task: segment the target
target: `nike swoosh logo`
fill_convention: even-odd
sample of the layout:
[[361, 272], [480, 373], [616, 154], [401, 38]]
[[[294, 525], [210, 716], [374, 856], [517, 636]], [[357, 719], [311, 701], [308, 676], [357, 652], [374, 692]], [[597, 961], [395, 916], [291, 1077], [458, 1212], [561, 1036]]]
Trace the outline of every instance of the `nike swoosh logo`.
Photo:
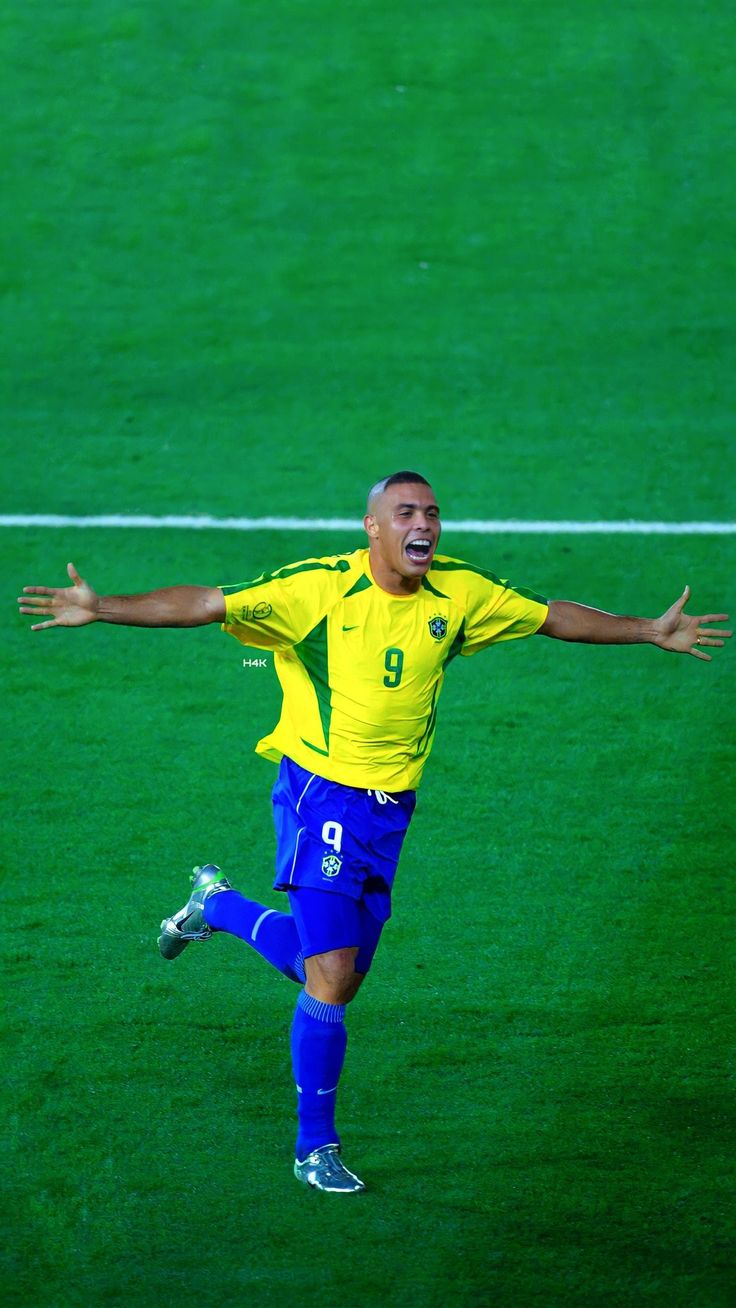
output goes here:
[[358, 627], [357, 625], [353, 625], [355, 626], [343, 626], [342, 628], [343, 632], [351, 631], [359, 628]]
[[322, 1089], [318, 1089], [317, 1092], [318, 1096], [325, 1095], [333, 1093], [337, 1090], [338, 1086], [337, 1085], [331, 1089], [326, 1090]]

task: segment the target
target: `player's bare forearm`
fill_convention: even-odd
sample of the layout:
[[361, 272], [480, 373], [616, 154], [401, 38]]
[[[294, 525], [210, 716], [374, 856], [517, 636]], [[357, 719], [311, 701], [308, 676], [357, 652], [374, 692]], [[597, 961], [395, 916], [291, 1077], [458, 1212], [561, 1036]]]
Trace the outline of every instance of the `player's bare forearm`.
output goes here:
[[655, 638], [655, 620], [615, 614], [568, 601], [552, 601], [545, 621], [539, 629], [539, 633], [559, 640], [584, 643], [603, 644], [624, 644], [653, 643]]
[[225, 610], [222, 592], [207, 587], [181, 585], [135, 595], [99, 595], [96, 620], [117, 625], [169, 628], [193, 627], [224, 620]]
[[568, 601], [552, 601], [545, 621], [539, 629], [540, 633], [559, 640], [599, 644], [629, 644], [650, 643], [669, 652], [688, 654], [705, 661], [711, 661], [711, 655], [706, 652], [705, 647], [721, 647], [731, 636], [731, 631], [703, 625], [727, 620], [728, 614], [714, 613], [698, 616], [686, 614], [684, 608], [690, 596], [690, 589], [686, 586], [682, 594], [661, 617], [655, 619], [617, 615]]
[[225, 604], [222, 592], [217, 588], [198, 586], [175, 586], [136, 595], [99, 595], [79, 574], [73, 564], [69, 563], [66, 570], [73, 585], [63, 588], [53, 588], [42, 586], [27, 586], [19, 598], [20, 613], [47, 619], [33, 624], [33, 632], [54, 627], [79, 627], [100, 621], [110, 624], [147, 627], [192, 627], [223, 621], [225, 617]]

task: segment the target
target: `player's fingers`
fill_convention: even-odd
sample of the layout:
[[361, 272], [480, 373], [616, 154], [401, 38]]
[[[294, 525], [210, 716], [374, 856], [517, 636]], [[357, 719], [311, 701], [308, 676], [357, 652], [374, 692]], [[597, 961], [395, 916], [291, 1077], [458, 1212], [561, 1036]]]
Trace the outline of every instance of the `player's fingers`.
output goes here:
[[72, 562], [69, 562], [67, 566], [67, 572], [69, 577], [75, 585], [84, 585], [83, 581]]
[[728, 614], [708, 614], [698, 617], [698, 623], [704, 623], [719, 622], [728, 620], [729, 616]]
[[42, 586], [25, 586], [23, 590], [24, 595], [52, 595], [56, 593], [56, 589]]
[[51, 612], [57, 607], [57, 603], [54, 598], [46, 597], [19, 597], [18, 603], [28, 612]]
[[43, 629], [60, 625], [56, 619], [51, 619], [45, 622], [31, 625], [31, 631], [38, 631]]
[[689, 651], [691, 655], [697, 658], [701, 659], [705, 661], [712, 661], [712, 656], [706, 653], [702, 649], [693, 647]]
[[698, 635], [697, 642], [699, 646], [708, 645], [706, 646], [722, 647], [725, 642], [721, 639], [710, 637], [704, 633], [699, 633]]
[[54, 610], [52, 608], [44, 606], [35, 608], [25, 607], [21, 607], [19, 610], [19, 614], [28, 615], [38, 618], [38, 617], [53, 614]]
[[44, 597], [19, 597], [18, 603], [21, 607], [21, 610], [29, 613], [48, 613], [52, 612], [56, 609], [57, 605], [55, 600]]
[[680, 610], [682, 610], [687, 601], [690, 596], [690, 589], [689, 585], [686, 585], [682, 594], [676, 602], [674, 606]]

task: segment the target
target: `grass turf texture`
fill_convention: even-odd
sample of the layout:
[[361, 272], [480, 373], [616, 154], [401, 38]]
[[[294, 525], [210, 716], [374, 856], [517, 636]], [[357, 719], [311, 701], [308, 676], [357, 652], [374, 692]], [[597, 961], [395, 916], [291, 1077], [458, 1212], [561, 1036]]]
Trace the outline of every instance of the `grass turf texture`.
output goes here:
[[[303, 1192], [289, 1176], [293, 1113], [287, 1034], [295, 990], [237, 942], [218, 938], [168, 967], [157, 957], [155, 927], [183, 898], [184, 870], [192, 860], [215, 858], [268, 903], [273, 847], [268, 792], [271, 769], [248, 751], [275, 711], [274, 674], [243, 668], [239, 646], [215, 630], [152, 633], [99, 627], [82, 633], [10, 634], [6, 652], [26, 714], [18, 716], [9, 802], [26, 832], [10, 884], [13, 930], [4, 939], [17, 1008], [8, 1033], [14, 1157], [9, 1172], [17, 1302], [148, 1304], [162, 1275], [166, 1303], [185, 1293], [207, 1302], [338, 1303], [357, 1286], [365, 1302], [666, 1302], [726, 1303], [730, 1121], [723, 1059], [729, 851], [727, 784], [734, 760], [720, 733], [730, 697], [727, 661], [706, 668], [644, 648], [594, 651], [536, 640], [461, 661], [447, 675], [436, 747], [399, 879], [395, 916], [369, 984], [350, 1014], [351, 1042], [340, 1111], [349, 1154], [373, 1187], [352, 1206]], [[623, 608], [632, 584], [646, 611], [666, 602], [661, 578], [689, 569], [722, 589], [735, 560], [706, 542], [616, 542], [613, 549], [500, 539], [493, 560], [537, 580], [564, 568], [576, 593], [589, 589]], [[85, 532], [86, 553], [105, 562], [106, 584], [146, 583], [153, 547], [164, 575], [217, 575], [231, 563], [295, 556], [295, 537]], [[70, 539], [27, 533], [19, 543], [25, 567], [47, 574]], [[182, 1255], [205, 1226], [202, 1256]]]
[[665, 0], [615, 8], [586, 0], [493, 4], [332, 3], [285, 0], [261, 6], [228, 3], [72, 3], [9, 6], [4, 20], [6, 132], [0, 146], [5, 188], [8, 413], [4, 433], [31, 452], [14, 470], [14, 493], [26, 511], [137, 511], [282, 512], [358, 504], [360, 488], [411, 455], [469, 516], [488, 516], [489, 498], [508, 516], [571, 517], [730, 517], [729, 477], [712, 478], [727, 465], [735, 402], [727, 279], [733, 288], [731, 145], [736, 129], [731, 67], [722, 57], [735, 36], [732, 5]]
[[[295, 991], [232, 940], [216, 940], [167, 967], [155, 952], [156, 924], [183, 899], [183, 870], [213, 857], [267, 898], [272, 852], [267, 766], [249, 752], [275, 712], [273, 674], [242, 668], [240, 648], [213, 631], [30, 633], [17, 621], [4, 634], [8, 928], [3, 937], [14, 1001], [7, 1027], [9, 1160], [4, 1294], [8, 1303], [149, 1305], [188, 1296], [204, 1304], [464, 1303], [726, 1303], [728, 1121], [721, 1021], [729, 999], [722, 972], [731, 905], [732, 654], [707, 667], [647, 650], [570, 649], [535, 640], [451, 667], [432, 757], [398, 883], [396, 913], [370, 981], [350, 1015], [351, 1044], [340, 1106], [349, 1159], [373, 1186], [350, 1206], [302, 1191], [290, 1175], [293, 1102], [286, 1038]], [[4, 511], [357, 512], [365, 485], [398, 465], [427, 469], [449, 516], [731, 517], [732, 332], [724, 311], [733, 274], [726, 142], [734, 138], [730, 6], [659, 3], [616, 10], [597, 4], [406, 5], [184, 3], [9, 6], [5, 15], [5, 275]], [[733, 544], [723, 540], [446, 539], [445, 547], [552, 594], [656, 614], [690, 581], [696, 608], [732, 607]], [[101, 589], [136, 590], [172, 581], [233, 581], [300, 555], [345, 547], [346, 538], [137, 532], [15, 532], [0, 536], [9, 598], [27, 581], [61, 582], [68, 557]]]

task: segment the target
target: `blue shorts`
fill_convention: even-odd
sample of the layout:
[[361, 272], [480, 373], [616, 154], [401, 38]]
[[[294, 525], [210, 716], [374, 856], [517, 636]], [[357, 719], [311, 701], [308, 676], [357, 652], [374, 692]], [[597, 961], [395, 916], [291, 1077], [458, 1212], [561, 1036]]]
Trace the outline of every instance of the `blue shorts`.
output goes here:
[[303, 886], [289, 890], [290, 907], [298, 932], [303, 959], [340, 949], [358, 948], [354, 966], [356, 972], [367, 974], [378, 945], [384, 924], [375, 917], [362, 902], [343, 894], [326, 892]]
[[403, 842], [417, 800], [414, 791], [391, 793], [360, 789], [331, 782], [305, 770], [284, 756], [273, 792], [273, 807], [277, 841], [275, 889], [289, 891], [304, 887], [336, 894], [358, 902], [382, 925], [391, 916], [391, 890]]

